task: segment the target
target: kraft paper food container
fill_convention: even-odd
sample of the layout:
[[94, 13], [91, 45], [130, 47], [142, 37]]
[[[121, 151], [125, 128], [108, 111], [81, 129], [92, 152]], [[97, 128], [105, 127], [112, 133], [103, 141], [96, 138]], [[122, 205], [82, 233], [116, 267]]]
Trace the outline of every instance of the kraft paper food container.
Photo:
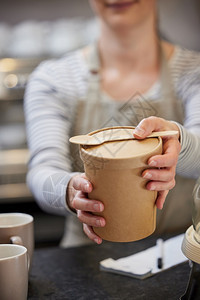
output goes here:
[[[146, 237], [154, 232], [156, 225], [156, 209], [155, 202], [157, 195], [157, 191], [150, 191], [145, 188], [147, 181], [141, 175], [143, 170], [150, 168], [147, 164], [148, 159], [154, 155], [162, 153], [162, 139], [159, 137], [140, 140], [132, 139], [134, 140], [110, 141], [97, 146], [80, 146], [80, 155], [83, 162], [86, 175], [93, 186], [93, 191], [89, 194], [89, 198], [99, 200], [103, 202], [105, 207], [103, 212], [98, 214], [105, 218], [106, 224], [104, 228], [94, 227], [93, 229], [95, 233], [105, 240], [116, 242], [129, 242], [138, 240]], [[121, 127], [116, 127], [106, 128], [91, 132], [89, 135], [93, 135], [97, 138], [104, 137], [112, 139], [112, 135], [118, 131], [118, 135], [123, 134], [125, 130], [128, 134], [132, 134], [134, 127], [126, 126]]]

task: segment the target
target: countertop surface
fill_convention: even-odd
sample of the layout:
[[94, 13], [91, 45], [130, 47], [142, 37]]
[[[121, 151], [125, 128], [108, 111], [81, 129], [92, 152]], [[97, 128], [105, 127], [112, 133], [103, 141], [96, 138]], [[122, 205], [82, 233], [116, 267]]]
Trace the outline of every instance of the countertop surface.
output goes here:
[[98, 299], [103, 300], [110, 299], [121, 300], [126, 299], [155, 300], [177, 300], [185, 292], [190, 273], [190, 268], [188, 262], [186, 262], [146, 279], [141, 280], [121, 275], [104, 272], [99, 270], [99, 262], [104, 259], [111, 257], [115, 259], [129, 255], [146, 249], [155, 245], [156, 240], [153, 236], [140, 241], [129, 243], [117, 243], [105, 242], [101, 245], [93, 245], [81, 247], [64, 249], [58, 247], [35, 249], [32, 267], [30, 275], [29, 286], [28, 299], [83, 299], [83, 300]]

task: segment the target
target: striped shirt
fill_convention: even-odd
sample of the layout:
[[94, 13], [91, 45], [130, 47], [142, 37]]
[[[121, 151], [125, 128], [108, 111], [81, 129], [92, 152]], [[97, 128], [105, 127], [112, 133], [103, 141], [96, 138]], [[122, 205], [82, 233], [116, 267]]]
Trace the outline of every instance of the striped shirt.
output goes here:
[[[77, 99], [85, 99], [88, 87], [87, 80], [89, 73], [88, 67], [81, 51], [78, 50], [59, 59], [55, 59], [43, 62], [38, 66], [31, 76], [25, 92], [24, 106], [27, 134], [27, 139], [30, 152], [29, 170], [27, 177], [27, 183], [35, 198], [41, 207], [48, 212], [57, 214], [66, 215], [69, 210], [66, 204], [66, 188], [71, 177], [75, 174], [72, 169], [69, 145], [68, 139], [70, 135], [74, 114], [75, 103]], [[169, 64], [174, 84], [175, 91], [179, 99], [183, 102], [185, 116], [184, 125], [178, 124], [181, 132], [181, 150], [177, 167], [177, 173], [185, 177], [196, 178], [200, 177], [200, 54], [180, 47], [176, 46], [175, 51], [169, 62]], [[156, 95], [160, 92], [160, 81], [158, 80], [152, 87], [147, 94]]]

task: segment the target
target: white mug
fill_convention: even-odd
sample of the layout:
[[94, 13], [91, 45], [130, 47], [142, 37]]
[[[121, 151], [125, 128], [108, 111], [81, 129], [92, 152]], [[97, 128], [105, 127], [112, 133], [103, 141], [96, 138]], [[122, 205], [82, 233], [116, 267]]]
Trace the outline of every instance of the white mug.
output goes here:
[[28, 291], [28, 259], [27, 250], [24, 246], [8, 244], [1, 244], [0, 247], [0, 300], [26, 300]]

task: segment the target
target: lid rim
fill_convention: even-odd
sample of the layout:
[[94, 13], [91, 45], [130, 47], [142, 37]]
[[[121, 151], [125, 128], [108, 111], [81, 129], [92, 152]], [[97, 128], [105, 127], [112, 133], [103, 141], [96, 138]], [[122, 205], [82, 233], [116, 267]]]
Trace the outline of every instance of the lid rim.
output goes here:
[[[116, 162], [134, 159], [141, 158], [145, 157], [147, 154], [150, 156], [152, 152], [153, 153], [158, 149], [159, 149], [162, 143], [162, 138], [160, 137], [152, 137], [153, 139], [157, 138], [159, 142], [158, 143], [151, 151], [139, 154], [132, 156], [118, 158], [114, 157], [99, 157], [92, 154], [85, 150], [84, 145], [80, 145], [79, 148], [81, 156], [81, 159], [83, 154], [85, 159], [87, 156], [88, 158], [96, 160], [102, 159], [105, 162], [115, 161]], [[115, 126], [111, 127], [108, 127], [94, 131], [91, 132], [87, 135], [92, 135], [99, 132], [105, 131], [111, 129], [135, 129], [135, 127], [131, 126]], [[123, 140], [119, 141], [117, 142], [123, 142]], [[109, 143], [111, 142], [109, 141], [108, 141]]]

